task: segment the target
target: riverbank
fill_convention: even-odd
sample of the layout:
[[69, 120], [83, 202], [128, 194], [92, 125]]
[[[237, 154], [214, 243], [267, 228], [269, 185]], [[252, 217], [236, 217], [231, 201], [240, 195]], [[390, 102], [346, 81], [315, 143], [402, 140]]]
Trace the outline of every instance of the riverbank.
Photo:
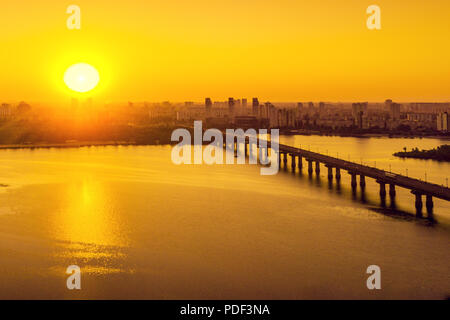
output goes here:
[[[108, 146], [126, 146], [149, 145], [158, 145], [173, 144], [173, 142], [164, 140], [144, 141], [116, 141], [82, 141], [70, 140], [65, 142], [51, 143], [47, 142], [35, 143], [13, 144], [0, 144], [0, 150], [11, 149], [34, 149], [57, 148], [78, 148], [85, 147]], [[417, 139], [423, 139], [421, 138], [446, 140], [450, 141], [450, 136], [405, 136], [397, 135], [375, 134], [351, 134], [327, 133], [327, 134], [316, 131], [306, 130], [290, 130], [288, 131], [281, 131], [280, 135], [290, 136], [294, 135], [307, 136], [319, 136], [365, 138], [394, 138]]]
[[51, 148], [77, 148], [83, 147], [106, 146], [120, 146], [135, 145], [139, 145], [135, 142], [123, 141], [86, 141], [82, 142], [76, 141], [66, 141], [68, 142], [56, 143], [44, 143], [22, 144], [10, 144], [0, 145], [0, 149], [28, 149]]
[[331, 136], [344, 137], [367, 138], [380, 138], [384, 137], [391, 138], [400, 138], [411, 139], [420, 138], [438, 139], [443, 140], [450, 141], [450, 135], [443, 135], [429, 134], [431, 135], [423, 134], [413, 134], [391, 133], [366, 133], [332, 132], [324, 132], [319, 130], [297, 129], [293, 129], [291, 130], [280, 130], [280, 135], [289, 135], [320, 136]]

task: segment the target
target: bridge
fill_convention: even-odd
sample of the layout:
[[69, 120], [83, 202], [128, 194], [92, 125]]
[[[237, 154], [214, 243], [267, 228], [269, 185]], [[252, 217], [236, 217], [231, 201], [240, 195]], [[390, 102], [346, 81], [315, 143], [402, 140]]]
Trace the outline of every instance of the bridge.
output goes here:
[[[422, 217], [423, 202], [421, 198], [425, 197], [428, 218], [432, 218], [433, 210], [433, 197], [445, 200], [450, 202], [450, 189], [439, 185], [404, 176], [361, 164], [356, 163], [310, 151], [281, 144], [279, 144], [278, 160], [281, 168], [281, 162], [286, 168], [288, 164], [288, 155], [291, 159], [291, 167], [295, 173], [296, 168], [301, 171], [303, 167], [303, 158], [307, 164], [309, 176], [315, 172], [318, 176], [320, 173], [320, 165], [322, 164], [328, 169], [328, 179], [332, 180], [334, 170], [336, 180], [341, 180], [341, 170], [347, 171], [351, 176], [351, 185], [352, 189], [356, 189], [357, 185], [357, 176], [359, 176], [359, 185], [364, 190], [366, 183], [366, 177], [373, 178], [379, 185], [380, 190], [379, 194], [382, 199], [386, 199], [386, 185], [389, 185], [389, 195], [391, 199], [395, 197], [396, 193], [396, 186], [408, 189], [415, 195], [416, 217]], [[268, 150], [271, 146], [271, 142], [259, 139], [259, 143], [255, 145], [257, 149], [259, 145], [259, 155], [267, 155]], [[247, 138], [243, 140], [245, 157], [248, 155], [250, 141]], [[241, 149], [239, 139], [234, 141], [234, 146], [235, 154]], [[266, 148], [260, 146], [266, 144]]]

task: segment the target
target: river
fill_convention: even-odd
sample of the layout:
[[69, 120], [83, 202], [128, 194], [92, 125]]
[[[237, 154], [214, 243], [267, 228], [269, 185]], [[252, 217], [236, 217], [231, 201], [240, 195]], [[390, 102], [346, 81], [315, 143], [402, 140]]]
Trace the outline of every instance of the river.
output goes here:
[[[343, 171], [340, 186], [333, 182], [330, 186], [323, 167], [320, 178], [282, 170], [275, 176], [261, 176], [257, 165], [174, 165], [171, 161], [171, 146], [109, 146], [66, 149], [36, 149], [0, 150], [0, 183], [8, 186], [0, 188], [0, 298], [39, 299], [351, 299], [409, 298], [413, 299], [446, 298], [450, 295], [449, 263], [450, 259], [450, 204], [436, 199], [434, 221], [414, 218], [414, 197], [409, 191], [398, 188], [394, 209], [379, 206], [378, 186], [368, 177], [366, 192], [352, 195], [348, 175]], [[406, 147], [432, 148], [444, 143], [434, 139], [350, 138], [311, 136], [282, 136], [280, 142], [387, 169], [419, 178], [445, 185], [450, 172], [450, 163], [396, 158], [391, 154]], [[366, 285], [368, 265], [380, 265], [382, 290], [368, 290]], [[81, 290], [68, 290], [66, 268], [74, 264], [81, 268]]]

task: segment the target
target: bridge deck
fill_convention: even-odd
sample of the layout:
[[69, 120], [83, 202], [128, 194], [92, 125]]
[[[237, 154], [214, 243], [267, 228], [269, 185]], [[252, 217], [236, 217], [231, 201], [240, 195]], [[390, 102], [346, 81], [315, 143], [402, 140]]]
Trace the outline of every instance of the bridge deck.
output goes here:
[[[326, 165], [339, 168], [360, 175], [370, 177], [387, 184], [392, 184], [406, 188], [418, 193], [450, 201], [450, 189], [443, 186], [396, 174], [372, 167], [363, 165], [314, 152], [281, 144], [279, 144], [279, 148], [280, 152], [295, 154], [314, 161], [318, 161]], [[267, 142], [269, 147], [271, 142]]]

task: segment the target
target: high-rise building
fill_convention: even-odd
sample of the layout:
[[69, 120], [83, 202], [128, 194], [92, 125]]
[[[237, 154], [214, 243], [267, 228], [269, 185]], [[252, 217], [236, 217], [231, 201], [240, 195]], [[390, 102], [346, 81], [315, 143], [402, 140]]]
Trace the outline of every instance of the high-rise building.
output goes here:
[[385, 99], [385, 105], [386, 111], [390, 111], [391, 105], [393, 102], [391, 99], [387, 99], [386, 101]]
[[438, 114], [437, 119], [437, 130], [443, 132], [448, 132], [450, 123], [449, 115], [447, 112], [443, 112], [443, 113]]
[[323, 102], [319, 102], [319, 115], [322, 116], [325, 114], [325, 103]]
[[10, 117], [12, 114], [11, 104], [3, 103], [0, 107], [0, 118], [3, 119]]
[[392, 103], [392, 101], [389, 105], [390, 109], [390, 113], [392, 121], [393, 120], [399, 120], [400, 118], [400, 111], [401, 105], [397, 103]]
[[247, 99], [246, 98], [242, 98], [241, 103], [242, 108], [246, 108], [247, 106]]
[[309, 115], [313, 115], [315, 114], [315, 110], [314, 103], [312, 102], [308, 102], [308, 113]]
[[260, 117], [263, 118], [269, 119], [270, 115], [270, 111], [273, 107], [274, 108], [273, 104], [269, 102], [267, 102], [263, 105], [261, 105], [261, 113]]
[[253, 116], [258, 116], [258, 111], [259, 103], [258, 98], [253, 98], [252, 101], [252, 110]]
[[303, 104], [302, 102], [298, 102], [297, 105], [297, 109], [299, 116], [303, 111]]
[[230, 97], [228, 100], [228, 105], [229, 115], [232, 116], [234, 115], [235, 109], [234, 111], [235, 103], [234, 98]]
[[212, 103], [211, 99], [209, 98], [205, 98], [205, 107], [207, 115], [209, 115], [211, 113]]
[[359, 129], [364, 128], [367, 116], [368, 103], [366, 102], [365, 102], [363, 103], [353, 103], [352, 106], [352, 114], [354, 123]]

